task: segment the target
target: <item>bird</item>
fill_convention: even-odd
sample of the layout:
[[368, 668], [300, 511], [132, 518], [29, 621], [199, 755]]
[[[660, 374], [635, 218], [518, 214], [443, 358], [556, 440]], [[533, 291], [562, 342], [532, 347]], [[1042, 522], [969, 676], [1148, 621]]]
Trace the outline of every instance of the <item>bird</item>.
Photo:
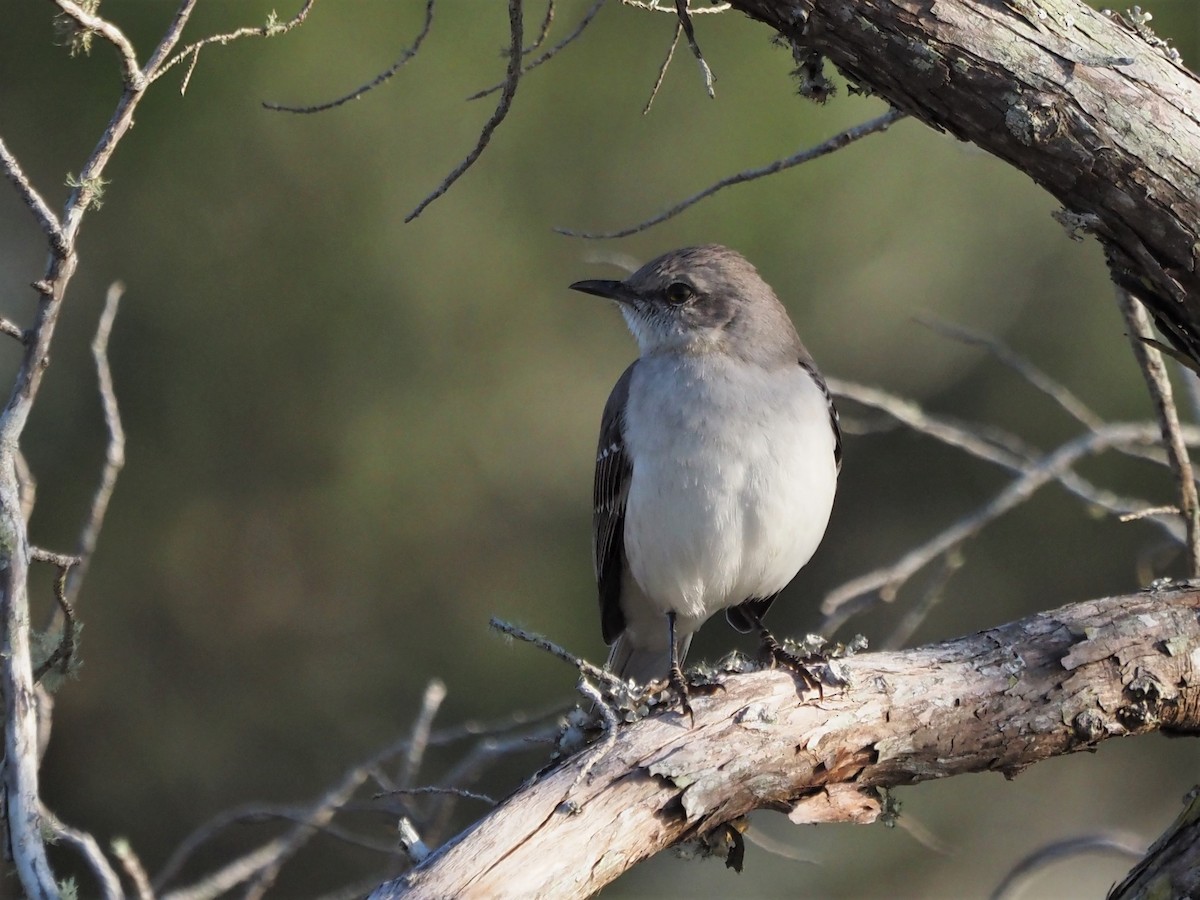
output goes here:
[[[758, 631], [765, 649], [779, 662], [805, 664], [786, 652], [761, 622], [774, 600], [815, 553], [830, 519], [842, 458], [838, 413], [825, 381], [774, 291], [742, 254], [716, 243], [673, 250], [653, 259], [624, 280], [582, 280], [569, 288], [615, 302], [638, 345], [639, 356], [618, 379], [603, 409], [595, 466], [592, 543], [603, 639], [610, 647], [606, 668], [618, 678], [645, 686], [666, 680], [681, 693], [688, 713], [688, 686], [681, 669], [694, 633], [721, 610], [739, 632]], [[811, 673], [801, 672], [807, 685], [813, 686]]]

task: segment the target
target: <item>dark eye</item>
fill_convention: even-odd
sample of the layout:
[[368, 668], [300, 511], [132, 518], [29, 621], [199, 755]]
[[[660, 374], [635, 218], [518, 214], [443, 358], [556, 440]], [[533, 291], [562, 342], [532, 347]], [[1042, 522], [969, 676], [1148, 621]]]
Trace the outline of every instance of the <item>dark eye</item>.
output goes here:
[[687, 302], [692, 299], [695, 293], [692, 287], [683, 282], [674, 282], [669, 285], [666, 290], [666, 297], [671, 303], [679, 305]]

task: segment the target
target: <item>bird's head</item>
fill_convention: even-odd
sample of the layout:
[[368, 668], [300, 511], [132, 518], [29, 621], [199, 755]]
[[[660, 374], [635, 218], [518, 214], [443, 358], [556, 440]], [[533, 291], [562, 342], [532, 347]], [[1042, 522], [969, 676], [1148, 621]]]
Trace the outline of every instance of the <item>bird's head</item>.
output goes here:
[[753, 361], [783, 353], [794, 358], [799, 342], [789, 318], [773, 292], [747, 260], [737, 252], [719, 245], [704, 245], [671, 251], [651, 261], [625, 280], [585, 280], [570, 285], [571, 289], [616, 301], [644, 356], [660, 353], [689, 353], [721, 352]]

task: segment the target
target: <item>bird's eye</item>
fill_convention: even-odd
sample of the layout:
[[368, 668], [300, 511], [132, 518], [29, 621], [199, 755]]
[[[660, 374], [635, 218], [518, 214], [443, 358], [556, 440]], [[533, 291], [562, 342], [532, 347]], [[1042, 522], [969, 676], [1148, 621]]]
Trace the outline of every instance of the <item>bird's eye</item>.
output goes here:
[[674, 282], [669, 285], [666, 290], [666, 297], [671, 303], [679, 305], [687, 302], [693, 297], [695, 292], [691, 286], [683, 282]]

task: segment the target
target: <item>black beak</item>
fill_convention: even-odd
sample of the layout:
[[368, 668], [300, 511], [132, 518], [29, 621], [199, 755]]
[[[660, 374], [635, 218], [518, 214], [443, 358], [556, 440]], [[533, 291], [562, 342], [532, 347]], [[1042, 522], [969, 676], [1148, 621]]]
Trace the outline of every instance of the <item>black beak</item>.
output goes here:
[[585, 280], [576, 282], [570, 285], [570, 289], [620, 302], [628, 302], [633, 299], [633, 294], [624, 282], [612, 280]]

